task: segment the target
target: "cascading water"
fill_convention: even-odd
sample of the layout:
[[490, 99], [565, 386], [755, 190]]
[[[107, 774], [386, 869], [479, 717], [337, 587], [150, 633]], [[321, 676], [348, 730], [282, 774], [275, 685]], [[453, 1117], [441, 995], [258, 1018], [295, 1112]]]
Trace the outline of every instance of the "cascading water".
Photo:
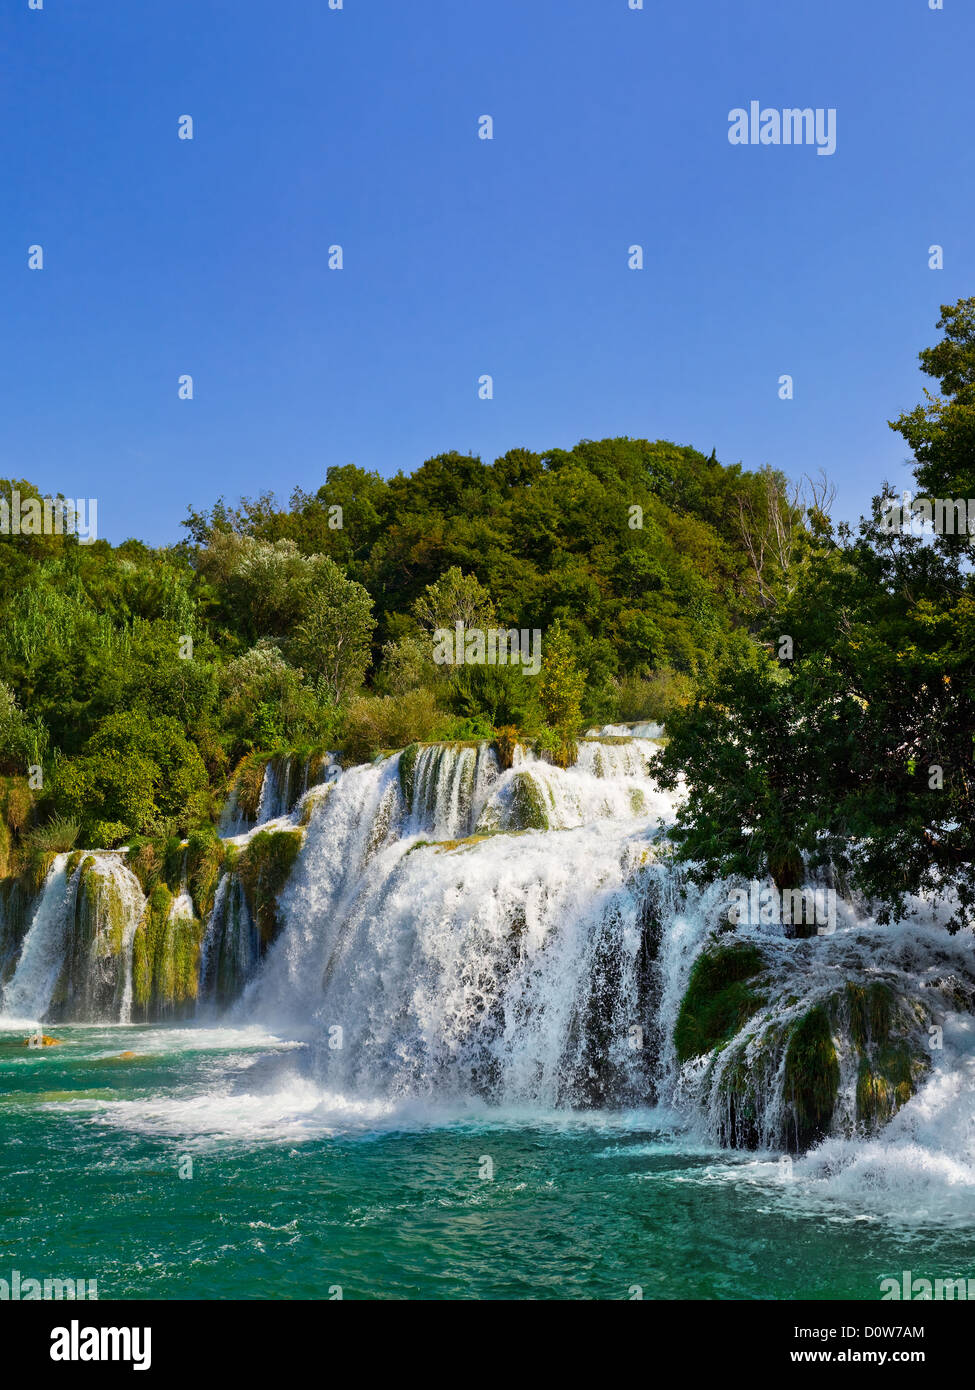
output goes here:
[[64, 964], [65, 946], [69, 913], [72, 909], [77, 885], [75, 876], [70, 878], [67, 872], [68, 855], [60, 854], [54, 860], [48, 873], [40, 900], [27, 932], [14, 974], [3, 991], [1, 1013], [6, 1016], [40, 1021], [47, 1011]]
[[117, 853], [95, 852], [71, 860], [67, 854], [56, 855], [50, 867], [34, 914], [23, 940], [14, 970], [1, 996], [0, 1015], [50, 1021], [54, 1019], [85, 1020], [107, 1018], [127, 1023], [131, 1016], [133, 989], [133, 954], [136, 934], [146, 901], [138, 884]]
[[305, 846], [283, 903], [286, 927], [238, 1010], [238, 1016], [316, 1027], [322, 1040], [318, 1061], [328, 1087], [359, 1094], [476, 1096], [503, 1101], [583, 1104], [645, 1101], [653, 1093], [652, 963], [657, 944], [648, 922], [648, 904], [666, 897], [667, 869], [656, 861], [653, 816], [668, 816], [672, 807], [649, 780], [652, 744], [583, 749], [579, 764], [565, 771], [519, 752], [504, 773], [490, 747], [429, 747], [346, 773], [337, 792], [312, 819]]
[[242, 809], [240, 791], [236, 781], [232, 785], [219, 820], [218, 830], [221, 837], [234, 839], [252, 829], [289, 816], [306, 793], [313, 787], [335, 781], [340, 773], [340, 755], [330, 752], [314, 759], [282, 755], [270, 757], [263, 766], [256, 809], [250, 816]]
[[[876, 1183], [876, 1170], [940, 1173], [966, 1193], [974, 1187], [975, 965], [971, 932], [950, 939], [933, 919], [886, 927], [840, 902], [835, 934], [797, 939], [781, 926], [728, 925], [729, 883], [697, 886], [671, 858], [665, 832], [676, 805], [652, 780], [656, 742], [620, 725], [587, 736], [567, 770], [515, 747], [505, 768], [491, 744], [418, 746], [342, 773], [329, 766], [302, 795], [306, 774], [282, 761], [265, 769], [261, 818], [218, 845], [221, 862], [205, 926], [186, 887], [146, 899], [120, 853], [56, 858], [7, 973], [3, 1014], [31, 1020], [130, 1019], [189, 1015], [287, 1031], [306, 1042], [311, 1084], [352, 1104], [492, 1105], [541, 1109], [664, 1105], [707, 1144], [793, 1150], [817, 1184]], [[754, 953], [742, 984], [718, 979], [705, 1011], [705, 1035], [695, 1045], [688, 1003], [707, 965], [719, 977], [730, 952]], [[265, 880], [274, 845], [302, 839], [280, 880]], [[141, 991], [133, 998], [133, 953], [141, 963]], [[823, 1076], [836, 1092], [816, 1099]], [[711, 1015], [724, 1021], [708, 1036]]]
[[482, 743], [476, 748], [468, 746], [432, 745], [419, 749], [412, 764], [412, 809], [403, 830], [405, 834], [428, 833], [439, 839], [457, 838], [472, 833], [492, 787], [496, 784], [499, 772], [497, 756], [489, 744]]
[[[227, 872], [220, 880], [211, 914], [205, 931], [201, 952], [198, 999], [201, 1012], [211, 1013], [235, 1000], [254, 971], [260, 959], [260, 946], [256, 928], [248, 908], [242, 885], [237, 875]], [[187, 915], [192, 916], [192, 902]]]

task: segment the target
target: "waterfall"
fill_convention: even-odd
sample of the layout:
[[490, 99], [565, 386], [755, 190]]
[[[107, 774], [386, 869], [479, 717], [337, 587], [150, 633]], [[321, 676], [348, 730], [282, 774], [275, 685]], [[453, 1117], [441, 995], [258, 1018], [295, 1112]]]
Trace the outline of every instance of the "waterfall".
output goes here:
[[127, 1022], [131, 1016], [134, 942], [146, 900], [136, 879], [117, 853], [99, 851], [84, 855], [58, 854], [51, 864], [32, 920], [24, 937], [13, 973], [4, 991], [0, 1014], [49, 1021], [58, 1019]]
[[341, 773], [341, 756], [333, 751], [319, 756], [301, 758], [287, 754], [270, 756], [263, 765], [256, 808], [247, 814], [241, 805], [240, 788], [235, 778], [219, 817], [218, 832], [222, 838], [235, 838], [253, 829], [291, 815], [304, 796], [313, 788], [336, 779]]
[[282, 759], [270, 758], [265, 767], [256, 821], [260, 825], [286, 814], [290, 809], [289, 782], [293, 761], [290, 756]]
[[54, 859], [39, 896], [4, 889], [5, 1015], [42, 1022], [217, 1017], [279, 1030], [305, 1041], [314, 1084], [352, 1103], [632, 1108], [662, 1105], [707, 1144], [795, 1152], [818, 1183], [841, 1183], [855, 1170], [869, 1187], [876, 1165], [968, 1175], [975, 1124], [975, 942], [970, 931], [949, 938], [933, 908], [918, 900], [907, 920], [886, 926], [841, 900], [828, 934], [729, 918], [729, 896], [745, 891], [737, 881], [701, 883], [673, 858], [667, 835], [681, 795], [661, 792], [654, 780], [655, 726], [610, 726], [581, 740], [574, 764], [562, 769], [523, 745], [508, 750], [507, 766], [489, 742], [415, 746], [352, 769], [278, 758], [265, 765], [257, 822], [225, 839], [194, 841], [182, 852], [179, 886], [156, 882], [146, 898], [121, 852], [92, 851]]
[[578, 766], [563, 771], [522, 751], [504, 773], [491, 747], [426, 746], [347, 773], [326, 804], [313, 814], [305, 845], [282, 903], [286, 928], [239, 1006], [237, 1016], [314, 1028], [323, 1084], [355, 1094], [476, 1096], [519, 1103], [578, 1104], [646, 1100], [654, 1091], [651, 1060], [656, 1054], [652, 1008], [654, 940], [646, 922], [648, 898], [660, 899], [668, 869], [657, 861], [657, 817], [672, 815], [672, 800], [661, 795], [650, 780], [651, 745], [587, 749]]
[[[211, 1013], [235, 1000], [254, 971], [260, 958], [260, 945], [256, 927], [249, 911], [239, 875], [225, 872], [218, 886], [212, 911], [206, 926], [201, 952], [198, 1001], [202, 1011]], [[188, 915], [192, 918], [192, 902]]]
[[[319, 1050], [323, 1084], [353, 1094], [473, 1096], [514, 1103], [585, 1104], [612, 1097], [646, 1098], [647, 1082], [638, 1031], [647, 1022], [641, 1008], [646, 961], [642, 921], [646, 846], [641, 834], [621, 836], [604, 826], [571, 831], [556, 852], [546, 836], [494, 837], [466, 848], [384, 846], [372, 861], [370, 875], [338, 903], [323, 900], [313, 882], [299, 879], [289, 908], [301, 929], [281, 943], [297, 993], [287, 1002], [315, 1020], [323, 1042]], [[255, 1010], [286, 1002], [280, 992], [272, 1002], [258, 987]]]
[[47, 1011], [64, 964], [65, 947], [68, 920], [77, 886], [77, 875], [69, 877], [67, 870], [68, 854], [58, 854], [52, 863], [47, 875], [41, 897], [31, 922], [12, 978], [4, 989], [0, 1015], [37, 1021], [42, 1020]]
[[439, 839], [466, 837], [473, 831], [479, 815], [498, 776], [498, 760], [490, 745], [484, 741], [475, 748], [470, 746], [430, 745], [418, 750], [412, 772], [412, 806], [404, 830], [406, 834], [428, 833]]

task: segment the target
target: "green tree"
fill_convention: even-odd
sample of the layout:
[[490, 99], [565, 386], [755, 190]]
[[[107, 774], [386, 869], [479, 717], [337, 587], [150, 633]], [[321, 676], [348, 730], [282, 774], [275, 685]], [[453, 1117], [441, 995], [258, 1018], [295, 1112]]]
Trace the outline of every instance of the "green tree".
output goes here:
[[110, 822], [137, 833], [153, 833], [169, 827], [184, 831], [209, 813], [208, 779], [205, 766], [196, 747], [186, 737], [177, 720], [166, 716], [148, 718], [144, 713], [132, 711], [109, 716], [100, 723], [79, 757], [61, 765], [54, 792], [59, 811], [89, 827], [98, 822]]
[[370, 662], [370, 640], [376, 623], [372, 614], [373, 600], [363, 586], [345, 577], [339, 567], [329, 557], [321, 557], [308, 614], [296, 630], [289, 646], [295, 662], [317, 679], [329, 702], [337, 705], [361, 686]]
[[550, 630], [543, 635], [543, 653], [540, 673], [537, 678], [537, 698], [547, 725], [559, 734], [563, 750], [567, 753], [579, 731], [582, 716], [581, 709], [583, 695], [585, 691], [585, 673], [578, 668], [572, 639], [557, 620]]

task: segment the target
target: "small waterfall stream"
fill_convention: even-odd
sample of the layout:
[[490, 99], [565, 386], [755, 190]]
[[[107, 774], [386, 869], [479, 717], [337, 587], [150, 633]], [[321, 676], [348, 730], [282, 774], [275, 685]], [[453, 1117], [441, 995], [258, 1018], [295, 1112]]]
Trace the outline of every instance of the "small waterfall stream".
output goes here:
[[36, 1021], [41, 1020], [48, 1010], [64, 961], [68, 921], [73, 909], [77, 880], [67, 874], [68, 854], [58, 854], [50, 867], [39, 902], [28, 929], [14, 975], [5, 988], [2, 999], [2, 1013], [7, 1016]]

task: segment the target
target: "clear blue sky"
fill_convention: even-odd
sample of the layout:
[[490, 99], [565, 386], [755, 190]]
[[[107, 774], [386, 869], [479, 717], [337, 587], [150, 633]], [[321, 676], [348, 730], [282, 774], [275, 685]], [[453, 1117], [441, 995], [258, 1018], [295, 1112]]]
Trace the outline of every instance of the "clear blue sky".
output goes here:
[[[99, 532], [115, 542], [133, 533], [155, 544], [179, 539], [187, 504], [322, 483], [328, 465], [352, 462], [388, 475], [451, 448], [492, 458], [516, 445], [538, 450], [616, 434], [674, 439], [755, 468], [769, 461], [793, 476], [824, 466], [839, 484], [839, 511], [856, 516], [886, 475], [906, 484], [906, 448], [885, 421], [921, 398], [916, 352], [934, 340], [938, 305], [975, 292], [975, 82], [975, 5], [957, 0], [932, 13], [926, 0], [646, 0], [642, 13], [617, 0], [348, 0], [335, 12], [321, 0], [94, 0], [5, 0], [0, 24], [2, 385], [0, 474], [28, 477], [43, 489], [99, 499]], [[836, 107], [838, 148], [831, 158], [808, 148], [729, 145], [728, 112], [754, 99], [769, 107]], [[627, 269], [629, 244], [644, 244], [646, 270]], [[345, 270], [327, 270], [329, 244], [344, 246]], [[479, 374], [494, 376], [495, 400], [477, 400]], [[194, 375], [195, 400], [177, 400], [180, 374]], [[43, 244], [45, 269], [27, 270], [29, 245]], [[481, 114], [495, 118], [494, 142], [476, 138]], [[944, 245], [945, 270], [928, 270], [930, 244]], [[177, 140], [178, 117], [193, 115], [194, 141]], [[795, 377], [795, 400], [778, 399], [780, 374]]]

